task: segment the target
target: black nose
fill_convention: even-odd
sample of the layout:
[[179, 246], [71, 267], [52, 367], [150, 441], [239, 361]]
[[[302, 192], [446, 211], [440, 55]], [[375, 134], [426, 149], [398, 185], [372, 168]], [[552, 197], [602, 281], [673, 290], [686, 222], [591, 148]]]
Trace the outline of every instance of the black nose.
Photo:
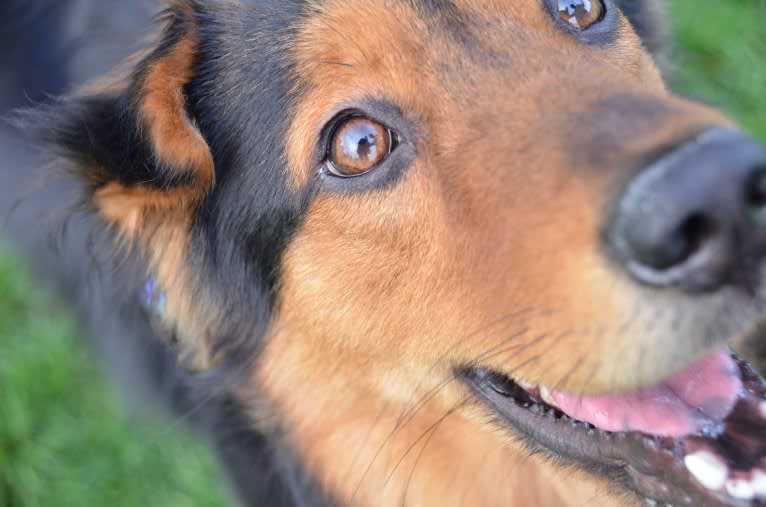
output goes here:
[[681, 146], [643, 171], [630, 183], [621, 199], [611, 231], [611, 242], [626, 259], [630, 274], [643, 283], [656, 286], [679, 286], [690, 292], [714, 290], [727, 283], [754, 282], [757, 277], [761, 259], [766, 255], [766, 149], [744, 135], [727, 129], [716, 128]]

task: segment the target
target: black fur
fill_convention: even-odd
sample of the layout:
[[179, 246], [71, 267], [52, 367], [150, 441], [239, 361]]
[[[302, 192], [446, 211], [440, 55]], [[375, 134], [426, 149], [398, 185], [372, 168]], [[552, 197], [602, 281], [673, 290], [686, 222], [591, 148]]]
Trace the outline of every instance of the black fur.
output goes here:
[[[303, 14], [303, 2], [293, 1], [258, 2], [244, 9], [220, 6], [214, 11], [205, 9], [199, 12], [200, 54], [196, 77], [188, 87], [189, 108], [212, 151], [216, 166], [216, 186], [198, 213], [194, 231], [194, 263], [206, 288], [212, 289], [227, 318], [228, 327], [216, 341], [216, 346], [237, 357], [252, 359], [259, 345], [256, 338], [261, 335], [270, 319], [282, 250], [298, 226], [311, 195], [309, 189], [299, 195], [289, 189], [283, 152], [292, 100], [290, 93], [293, 86], [288, 77], [292, 68], [280, 41], [290, 40], [291, 31]], [[246, 59], [239, 60], [221, 55], [247, 55]], [[248, 203], [242, 206], [230, 206], [232, 202]]]
[[81, 167], [96, 167], [104, 169], [105, 173], [93, 173], [86, 176], [85, 181], [95, 189], [111, 181], [116, 181], [126, 186], [145, 184], [160, 189], [168, 189], [191, 184], [195, 181], [193, 173], [186, 171], [172, 171], [162, 166], [156, 158], [148, 141], [141, 134], [141, 126], [135, 110], [131, 105], [132, 100], [129, 95], [118, 97], [101, 96], [61, 100], [36, 110], [25, 118], [25, 122], [35, 130], [65, 157]]
[[142, 94], [141, 89], [147, 70], [152, 63], [168, 53], [184, 36], [190, 22], [178, 7], [167, 10], [162, 17], [167, 21], [163, 39], [159, 46], [138, 65], [136, 72], [125, 92], [119, 95], [105, 94], [62, 98], [29, 113], [24, 123], [31, 127], [34, 136], [42, 139], [78, 167], [99, 168], [99, 173], [84, 174], [84, 180], [95, 189], [114, 180], [126, 186], [142, 184], [161, 189], [166, 189], [192, 184], [195, 179], [189, 168], [168, 168], [156, 157], [144, 131], [139, 114], [138, 107]]

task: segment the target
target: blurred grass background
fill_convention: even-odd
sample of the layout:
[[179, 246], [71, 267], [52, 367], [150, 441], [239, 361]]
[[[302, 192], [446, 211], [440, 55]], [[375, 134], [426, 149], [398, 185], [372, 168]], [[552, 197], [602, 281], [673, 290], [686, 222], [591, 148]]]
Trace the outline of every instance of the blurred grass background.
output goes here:
[[715, 1], [671, 0], [670, 4], [675, 38], [671, 53], [671, 68], [675, 71], [674, 84], [679, 91], [711, 103], [726, 111], [742, 124], [744, 128], [762, 140], [766, 139], [766, 0], [737, 0]]
[[[166, 421], [152, 421], [132, 412], [102, 370], [78, 344], [77, 327], [60, 303], [35, 284], [19, 261], [0, 248], [0, 507], [169, 506], [221, 506], [226, 504], [210, 453], [178, 424]], [[766, 137], [766, 0], [728, 0], [724, 1], [674, 0], [670, 2], [675, 37], [670, 49], [672, 77], [678, 90], [723, 108], [763, 141]]]
[[0, 249], [0, 507], [225, 506], [217, 479], [217, 472], [207, 450], [178, 424], [146, 420], [145, 414], [132, 414], [93, 357], [79, 346], [76, 325], [58, 300], [37, 287], [18, 260]]

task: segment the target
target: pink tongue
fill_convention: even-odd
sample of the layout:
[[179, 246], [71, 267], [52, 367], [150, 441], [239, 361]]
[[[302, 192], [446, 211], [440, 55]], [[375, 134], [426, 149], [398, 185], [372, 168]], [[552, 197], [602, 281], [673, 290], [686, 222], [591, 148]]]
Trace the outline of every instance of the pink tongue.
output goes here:
[[635, 431], [662, 437], [679, 437], [697, 432], [706, 423], [722, 421], [732, 410], [743, 388], [737, 364], [727, 352], [719, 352], [707, 356], [684, 371], [675, 375], [660, 385], [644, 388], [634, 392], [616, 395], [584, 396], [552, 391], [552, 395], [561, 410], [572, 418], [589, 423], [601, 429], [612, 432]]

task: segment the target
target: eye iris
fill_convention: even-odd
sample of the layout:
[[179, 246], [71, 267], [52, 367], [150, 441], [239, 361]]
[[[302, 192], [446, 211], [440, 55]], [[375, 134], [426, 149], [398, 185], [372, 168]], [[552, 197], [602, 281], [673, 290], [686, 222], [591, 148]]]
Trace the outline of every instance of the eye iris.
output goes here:
[[341, 125], [336, 132], [332, 143], [331, 160], [335, 168], [341, 175], [348, 176], [360, 175], [369, 171], [382, 161], [390, 152], [391, 138], [387, 128], [376, 122], [366, 118], [352, 118]]
[[605, 7], [602, 0], [558, 0], [559, 16], [577, 30], [583, 30], [593, 25], [602, 19], [605, 11]]

